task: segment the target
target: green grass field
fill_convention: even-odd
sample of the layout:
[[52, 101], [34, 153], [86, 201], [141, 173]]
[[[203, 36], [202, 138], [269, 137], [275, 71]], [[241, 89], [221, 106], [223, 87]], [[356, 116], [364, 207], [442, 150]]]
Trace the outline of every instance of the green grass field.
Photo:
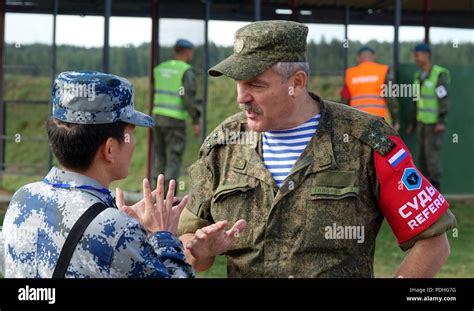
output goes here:
[[[24, 184], [41, 179], [47, 171], [47, 148], [45, 128], [45, 122], [49, 113], [49, 106], [37, 104], [7, 105], [7, 136], [14, 138], [7, 142], [6, 161], [8, 174], [4, 176], [0, 190], [11, 193]], [[439, 274], [438, 277], [474, 277], [474, 203], [452, 203], [453, 210], [458, 220], [458, 237], [453, 237], [452, 232], [448, 233], [451, 244], [451, 255]], [[235, 101], [236, 95], [235, 81], [225, 78], [219, 79], [210, 79], [207, 127], [209, 132], [228, 116], [238, 111]], [[376, 277], [392, 277], [405, 254], [397, 247], [396, 240], [385, 222], [377, 239], [377, 246], [375, 258], [375, 267]], [[13, 76], [6, 76], [5, 85], [6, 99], [48, 99], [50, 95], [50, 80], [46, 78], [37, 78]], [[114, 183], [111, 188], [118, 186], [130, 191], [140, 191], [141, 179], [145, 176], [146, 162], [146, 144], [147, 130], [137, 127], [137, 144], [135, 153], [131, 164], [129, 176], [124, 180]], [[317, 77], [312, 80], [310, 89], [327, 99], [337, 100], [339, 87], [342, 81], [340, 77]], [[185, 168], [189, 166], [197, 157], [200, 144], [188, 130], [188, 143], [183, 162], [182, 177], [184, 188], [179, 190], [181, 194], [186, 193], [189, 187]], [[146, 111], [147, 78], [131, 78], [135, 88], [136, 109]], [[198, 277], [226, 277], [226, 263], [225, 258], [219, 257], [212, 268], [204, 273], [200, 273]], [[3, 223], [3, 215], [7, 205], [0, 205], [0, 224]], [[28, 176], [19, 176], [18, 173], [31, 174]]]

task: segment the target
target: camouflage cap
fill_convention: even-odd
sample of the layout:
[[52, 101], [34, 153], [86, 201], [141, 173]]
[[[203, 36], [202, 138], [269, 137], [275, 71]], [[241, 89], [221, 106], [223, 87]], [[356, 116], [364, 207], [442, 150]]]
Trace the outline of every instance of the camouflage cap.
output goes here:
[[304, 24], [288, 21], [274, 20], [272, 21], [261, 21], [252, 23], [243, 27], [236, 32], [234, 42], [234, 53], [229, 57], [210, 69], [208, 73], [212, 76], [218, 76], [225, 75], [237, 80], [249, 80], [260, 74], [277, 62], [306, 62], [306, 39], [308, 31], [308, 27]]
[[112, 123], [120, 121], [140, 126], [149, 127], [153, 127], [155, 123], [153, 118], [134, 109], [133, 86], [127, 79], [110, 74], [92, 71], [80, 71], [74, 72], [61, 72], [54, 82], [52, 90], [52, 116], [56, 119], [69, 123], [86, 124], [101, 124]]

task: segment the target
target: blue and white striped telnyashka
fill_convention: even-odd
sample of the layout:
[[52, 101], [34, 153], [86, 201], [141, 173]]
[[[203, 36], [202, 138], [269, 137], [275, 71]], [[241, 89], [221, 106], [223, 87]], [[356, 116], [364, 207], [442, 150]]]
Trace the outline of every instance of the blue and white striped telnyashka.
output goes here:
[[294, 128], [285, 130], [276, 130], [268, 131], [263, 133], [263, 160], [267, 169], [269, 170], [279, 187], [280, 187], [292, 168], [294, 164], [301, 154], [315, 133], [321, 116], [317, 114], [306, 122]]

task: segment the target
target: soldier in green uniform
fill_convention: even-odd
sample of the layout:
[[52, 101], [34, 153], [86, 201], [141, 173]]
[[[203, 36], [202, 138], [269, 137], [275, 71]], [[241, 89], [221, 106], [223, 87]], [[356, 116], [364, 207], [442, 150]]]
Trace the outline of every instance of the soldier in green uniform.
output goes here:
[[167, 179], [165, 183], [167, 185], [169, 180], [173, 179], [178, 180], [184, 151], [186, 143], [186, 120], [189, 115], [192, 119], [194, 133], [197, 138], [200, 134], [199, 115], [195, 97], [196, 93], [196, 78], [191, 66], [189, 63], [192, 59], [193, 53], [193, 45], [190, 41], [183, 39], [178, 39], [174, 47], [175, 53], [175, 59], [170, 60], [163, 62], [154, 69], [155, 84], [153, 113], [156, 121], [156, 126], [153, 134], [154, 140], [153, 149], [155, 153], [152, 160], [153, 166], [152, 171], [154, 176], [153, 181], [160, 174], [164, 174]]
[[421, 171], [437, 189], [440, 189], [441, 175], [441, 157], [442, 134], [445, 130], [445, 123], [448, 110], [448, 87], [450, 75], [448, 70], [438, 65], [433, 64], [431, 60], [431, 47], [427, 44], [418, 44], [414, 50], [414, 56], [416, 65], [421, 69], [415, 73], [414, 84], [418, 86], [420, 91], [420, 96], [415, 102], [414, 107], [407, 130], [407, 134], [411, 134], [416, 128], [417, 135], [418, 157], [419, 166]]
[[217, 255], [227, 255], [228, 277], [374, 277], [373, 264], [376, 237], [385, 216], [403, 250], [411, 249], [395, 275], [402, 277], [433, 277], [450, 254], [446, 231], [456, 225], [445, 198], [421, 175], [414, 165], [410, 153], [395, 131], [382, 118], [364, 113], [350, 107], [327, 101], [308, 91], [309, 69], [305, 54], [308, 28], [302, 24], [286, 21], [262, 21], [249, 24], [235, 33], [234, 54], [209, 70], [211, 76], [225, 75], [236, 80], [239, 106], [243, 111], [226, 119], [207, 137], [200, 151], [200, 157], [189, 169], [191, 183], [190, 202], [181, 216], [178, 231], [185, 246], [187, 259], [198, 272], [209, 269]]

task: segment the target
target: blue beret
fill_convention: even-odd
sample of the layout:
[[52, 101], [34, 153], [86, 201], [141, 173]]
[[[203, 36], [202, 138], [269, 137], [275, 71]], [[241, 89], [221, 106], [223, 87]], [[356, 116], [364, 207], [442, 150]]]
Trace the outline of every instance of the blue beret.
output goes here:
[[60, 73], [54, 82], [52, 90], [52, 114], [53, 118], [69, 123], [86, 124], [103, 124], [112, 123], [120, 121], [140, 126], [149, 127], [153, 127], [155, 123], [152, 117], [137, 111], [134, 108], [133, 88], [130, 82], [124, 78], [110, 74], [92, 71], [72, 71]]
[[189, 41], [185, 39], [178, 39], [175, 44], [175, 47], [180, 48], [187, 48], [191, 49], [194, 48], [194, 45]]
[[359, 54], [363, 52], [368, 51], [374, 54], [375, 54], [375, 50], [368, 46], [364, 46], [362, 47], [358, 50], [357, 54]]
[[431, 48], [429, 44], [423, 43], [416, 45], [414, 49], [416, 53], [417, 52], [431, 52]]

